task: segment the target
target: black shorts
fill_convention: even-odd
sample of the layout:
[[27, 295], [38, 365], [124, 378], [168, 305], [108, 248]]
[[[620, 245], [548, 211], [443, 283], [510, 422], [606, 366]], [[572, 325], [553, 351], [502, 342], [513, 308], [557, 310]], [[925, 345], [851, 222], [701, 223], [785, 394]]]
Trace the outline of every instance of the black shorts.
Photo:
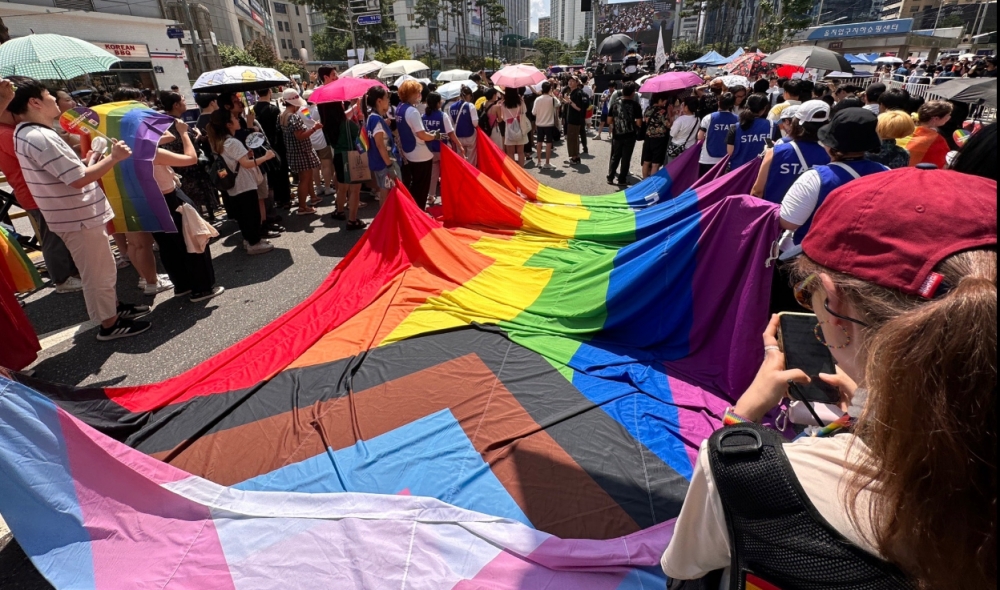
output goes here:
[[556, 141], [557, 131], [555, 126], [548, 126], [544, 127], [536, 127], [536, 142], [541, 143], [551, 144]]

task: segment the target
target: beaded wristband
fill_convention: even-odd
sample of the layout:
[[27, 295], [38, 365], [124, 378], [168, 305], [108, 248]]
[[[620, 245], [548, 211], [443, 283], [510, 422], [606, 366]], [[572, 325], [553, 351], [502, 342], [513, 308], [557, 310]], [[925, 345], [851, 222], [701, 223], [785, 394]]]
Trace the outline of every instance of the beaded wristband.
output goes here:
[[723, 421], [722, 422], [724, 426], [747, 423], [752, 423], [753, 421], [746, 418], [735, 413], [732, 407], [727, 407], [723, 417]]

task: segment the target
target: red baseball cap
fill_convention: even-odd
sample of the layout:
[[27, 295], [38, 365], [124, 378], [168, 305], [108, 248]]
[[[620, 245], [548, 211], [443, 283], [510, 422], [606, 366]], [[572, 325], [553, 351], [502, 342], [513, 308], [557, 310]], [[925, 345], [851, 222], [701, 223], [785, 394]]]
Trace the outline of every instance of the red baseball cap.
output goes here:
[[885, 287], [928, 298], [934, 297], [944, 277], [932, 271], [942, 260], [960, 251], [997, 245], [997, 181], [948, 170], [924, 169], [908, 167], [861, 177], [833, 191], [817, 211], [810, 229], [802, 243], [804, 253], [821, 265]]

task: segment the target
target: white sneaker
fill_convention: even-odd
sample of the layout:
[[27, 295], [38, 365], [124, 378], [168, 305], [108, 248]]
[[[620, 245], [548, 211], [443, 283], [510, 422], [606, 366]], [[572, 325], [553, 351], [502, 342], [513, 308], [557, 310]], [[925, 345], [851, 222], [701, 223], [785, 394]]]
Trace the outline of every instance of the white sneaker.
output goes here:
[[55, 293], [70, 293], [82, 291], [82, 282], [79, 278], [70, 276], [67, 280], [60, 284], [55, 286]]
[[248, 246], [247, 250], [247, 254], [252, 255], [257, 255], [266, 253], [271, 251], [274, 247], [271, 243], [266, 240], [262, 240], [254, 245]]
[[173, 288], [173, 283], [164, 275], [158, 275], [158, 283], [151, 285], [147, 283], [143, 289], [144, 295], [153, 295]]
[[[138, 283], [138, 288], [143, 290], [147, 286], [147, 282], [144, 277], [140, 277]], [[157, 274], [158, 282], [165, 280], [168, 282], [170, 282], [168, 274]]]

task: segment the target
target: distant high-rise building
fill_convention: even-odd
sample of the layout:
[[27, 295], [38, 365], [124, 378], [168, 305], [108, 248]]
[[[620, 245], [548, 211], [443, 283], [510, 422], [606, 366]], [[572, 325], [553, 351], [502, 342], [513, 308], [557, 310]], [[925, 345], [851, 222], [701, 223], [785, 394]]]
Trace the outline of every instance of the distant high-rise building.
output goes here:
[[[279, 56], [284, 59], [298, 60], [303, 57], [308, 61], [313, 59], [312, 28], [308, 16], [311, 9], [305, 6], [275, 1], [271, 3], [272, 18], [274, 23], [274, 43]], [[305, 49], [305, 56], [300, 50]]]
[[538, 20], [538, 34], [539, 38], [548, 38], [552, 36], [551, 31], [551, 17], [540, 17]]
[[551, 22], [550, 27], [550, 36], [570, 45], [574, 44], [582, 38], [591, 38], [593, 30], [593, 18], [594, 12], [590, 11], [586, 12], [581, 12], [581, 0], [551, 0], [550, 13]]
[[[817, 4], [813, 14], [815, 23], [821, 24], [845, 24], [878, 20], [881, 16], [885, 2], [881, 0], [826, 0]], [[818, 9], [823, 11], [817, 15]]]

